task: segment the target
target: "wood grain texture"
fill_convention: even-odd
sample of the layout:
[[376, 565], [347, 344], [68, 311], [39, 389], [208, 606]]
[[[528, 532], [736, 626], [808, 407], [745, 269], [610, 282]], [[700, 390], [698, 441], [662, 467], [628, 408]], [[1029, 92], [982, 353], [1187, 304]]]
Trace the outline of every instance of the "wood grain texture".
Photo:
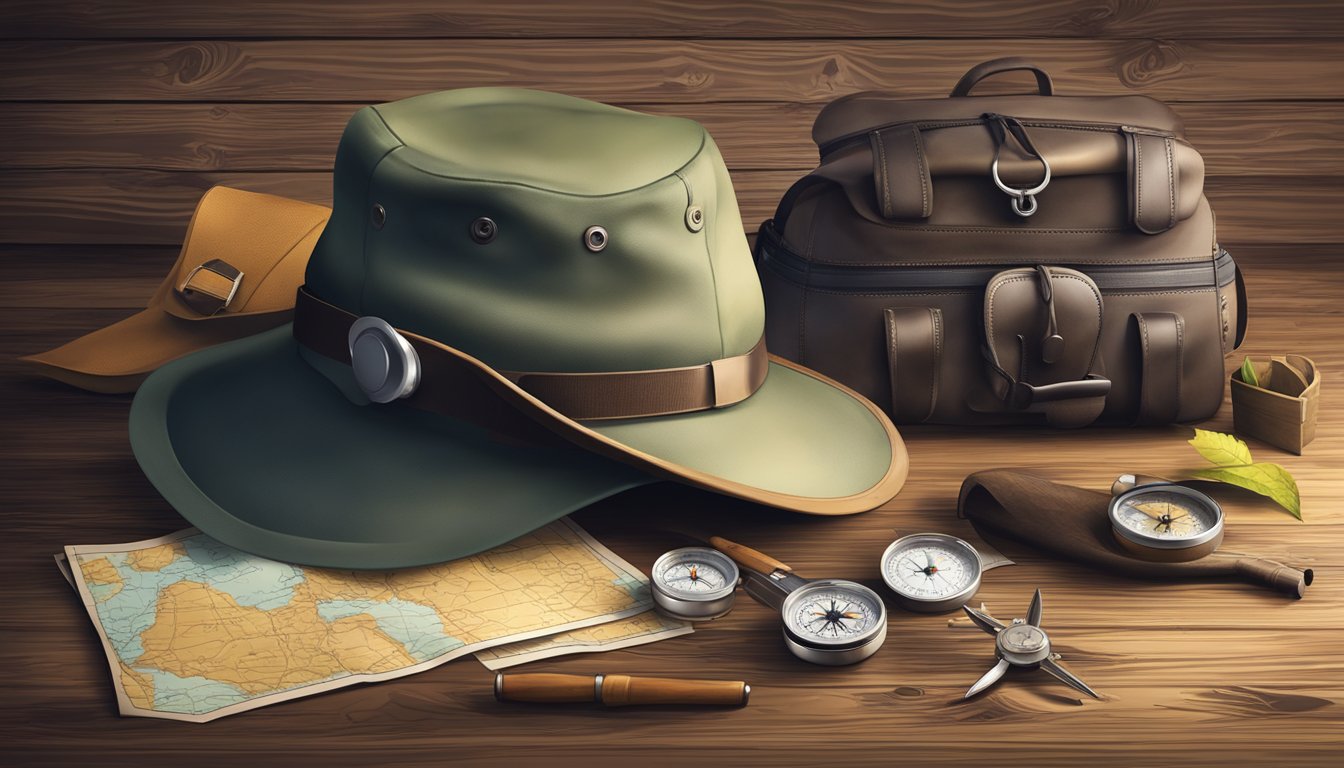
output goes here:
[[489, 3], [433, 0], [403, 0], [393, 6], [346, 0], [316, 4], [286, 0], [241, 0], [228, 3], [194, 0], [137, 6], [113, 1], [19, 0], [9, 3], [0, 36], [72, 38], [130, 37], [205, 38], [228, 37], [344, 37], [356, 32], [363, 37], [495, 38], [604, 37], [782, 38], [809, 37], [1103, 37], [1258, 38], [1269, 36], [1326, 37], [1344, 32], [1344, 10], [1333, 0], [1297, 0], [1293, 14], [1256, 0], [1037, 0], [1029, 5], [983, 0], [941, 1], [777, 0], [726, 3], [713, 0], [647, 0], [638, 4], [607, 0], [582, 0], [557, 3], [540, 0], [495, 0]]
[[897, 89], [911, 97], [944, 97], [972, 62], [1026, 52], [1053, 74], [1060, 94], [1140, 93], [1175, 101], [1335, 99], [1344, 78], [1344, 47], [1327, 40], [1210, 41], [1033, 39], [991, 40], [794, 40], [784, 41], [538, 40], [521, 47], [490, 40], [349, 40], [260, 40], [158, 42], [0, 41], [0, 101], [124, 100], [167, 101], [298, 101], [381, 102], [448, 88], [505, 85], [554, 90], [603, 101], [655, 103], [771, 101], [824, 102], [857, 90]]
[[[1036, 0], [914, 0], [910, 2], [506, 0], [144, 2], [101, 0], [11, 0], [0, 15], [0, 512], [7, 548], [0, 569], [0, 637], [5, 638], [0, 721], [0, 765], [457, 765], [916, 764], [1069, 766], [1336, 765], [1344, 747], [1344, 477], [1344, 403], [1333, 390], [1344, 377], [1344, 226], [1344, 5], [1334, 0]], [[123, 542], [168, 533], [186, 525], [145, 480], [127, 446], [127, 396], [94, 396], [32, 376], [13, 358], [58, 344], [139, 310], [172, 263], [198, 195], [215, 182], [325, 202], [334, 148], [347, 116], [363, 105], [450, 87], [492, 85], [540, 87], [704, 122], [725, 152], [750, 230], [816, 158], [808, 131], [817, 111], [835, 96], [886, 88], [913, 97], [942, 96], [970, 65], [997, 55], [1027, 55], [1050, 68], [1061, 93], [1144, 93], [1172, 102], [1205, 160], [1221, 238], [1245, 270], [1252, 314], [1244, 354], [1303, 353], [1319, 363], [1325, 387], [1317, 438], [1299, 458], [1250, 440], [1256, 458], [1281, 462], [1299, 479], [1306, 518], [1301, 524], [1247, 492], [1218, 491], [1229, 518], [1228, 545], [1316, 569], [1317, 579], [1301, 602], [1231, 582], [1166, 585], [1117, 578], [1002, 544], [1019, 565], [989, 572], [976, 599], [1002, 619], [1022, 614], [1034, 588], [1044, 589], [1046, 624], [1065, 663], [1105, 697], [1086, 701], [1041, 673], [1015, 674], [986, 696], [966, 703], [959, 696], [993, 661], [990, 639], [951, 617], [893, 613], [887, 647], [856, 668], [827, 669], [798, 662], [783, 648], [776, 616], [743, 596], [734, 612], [689, 636], [649, 646], [528, 665], [526, 671], [743, 679], [754, 688], [748, 708], [715, 712], [496, 703], [489, 674], [468, 659], [397, 682], [351, 688], [200, 726], [117, 718], [106, 665], [82, 607], [50, 562], [64, 544]], [[928, 529], [973, 535], [953, 511], [963, 477], [991, 466], [1027, 466], [1059, 481], [1104, 489], [1121, 470], [1165, 474], [1197, 464], [1186, 427], [1062, 431], [907, 428], [911, 481], [883, 510], [835, 520], [790, 515], [663, 484], [623, 494], [579, 513], [578, 521], [639, 568], [682, 541], [663, 529], [676, 526], [724, 536], [777, 557], [804, 575], [854, 578], [881, 589], [876, 557], [896, 535]], [[1231, 430], [1228, 406], [1201, 427]], [[818, 733], [845, 752], [818, 750]]]
[[[130, 106], [120, 103], [24, 103], [7, 105], [7, 119], [0, 123], [0, 169], [58, 169], [73, 166], [92, 169], [130, 168], [192, 171], [331, 170], [338, 138], [357, 104], [154, 103]], [[1212, 176], [1338, 176], [1344, 173], [1344, 143], [1337, 128], [1344, 123], [1344, 107], [1338, 102], [1296, 101], [1271, 104], [1226, 102], [1180, 104], [1175, 108], [1188, 125], [1189, 140], [1198, 148]], [[804, 173], [817, 158], [810, 130], [821, 104], [773, 103], [661, 104], [617, 104], [641, 112], [687, 117], [705, 124], [732, 170], [793, 170]]]

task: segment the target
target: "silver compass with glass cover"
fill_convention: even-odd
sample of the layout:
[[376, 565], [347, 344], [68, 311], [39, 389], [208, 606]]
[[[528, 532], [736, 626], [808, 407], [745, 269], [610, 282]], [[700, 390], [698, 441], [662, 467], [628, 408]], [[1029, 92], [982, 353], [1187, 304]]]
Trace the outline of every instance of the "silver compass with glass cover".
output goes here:
[[881, 558], [881, 568], [884, 581], [893, 591], [902, 607], [913, 611], [935, 613], [955, 610], [965, 604], [979, 588], [983, 570], [981, 556], [969, 543], [956, 537], [938, 533], [921, 533], [902, 537], [888, 546]]
[[1119, 478], [1113, 488], [1114, 495], [1107, 510], [1116, 541], [1130, 553], [1142, 559], [1161, 562], [1183, 562], [1201, 558], [1215, 551], [1223, 539], [1224, 515], [1220, 505], [1209, 496], [1192, 488], [1163, 481], [1145, 482], [1131, 475]]
[[686, 547], [667, 552], [656, 560], [651, 570], [651, 589], [657, 609], [661, 612], [679, 619], [694, 621], [712, 619], [723, 615], [731, 609], [740, 576], [738, 567], [734, 561], [717, 550], [705, 547]]
[[867, 586], [851, 581], [836, 579], [806, 579], [793, 572], [791, 567], [763, 553], [719, 537], [709, 539], [715, 548], [727, 554], [742, 567], [744, 591], [758, 601], [781, 612], [785, 646], [798, 658], [820, 665], [848, 665], [866, 659], [879, 649], [885, 640], [887, 629], [886, 608], [880, 596]]

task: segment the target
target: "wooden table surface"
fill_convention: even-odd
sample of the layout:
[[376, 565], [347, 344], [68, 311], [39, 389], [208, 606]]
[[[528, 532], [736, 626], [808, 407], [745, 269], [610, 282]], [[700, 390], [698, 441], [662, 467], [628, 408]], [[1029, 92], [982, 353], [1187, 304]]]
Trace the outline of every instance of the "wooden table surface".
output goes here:
[[[996, 1], [702, 3], [697, 0], [451, 3], [428, 0], [318, 5], [297, 0], [101, 3], [13, 0], [0, 26], [0, 266], [0, 649], [0, 765], [591, 764], [855, 764], [1338, 765], [1344, 748], [1344, 401], [1335, 394], [1344, 376], [1344, 181], [1344, 5], [1337, 2], [1000, 2]], [[1315, 358], [1326, 380], [1317, 439], [1300, 458], [1251, 441], [1257, 459], [1283, 462], [1301, 483], [1303, 523], [1247, 494], [1223, 493], [1237, 547], [1315, 570], [1316, 581], [1301, 602], [1237, 583], [1162, 585], [1114, 578], [1005, 546], [1018, 565], [988, 573], [977, 599], [1002, 618], [1022, 614], [1035, 587], [1044, 590], [1046, 623], [1067, 665], [1105, 697], [1085, 700], [1041, 673], [1013, 674], [989, 694], [966, 703], [959, 696], [993, 661], [989, 638], [939, 617], [893, 612], [886, 648], [858, 667], [829, 669], [802, 664], [784, 650], [776, 616], [744, 597], [734, 612], [688, 636], [625, 651], [540, 662], [524, 669], [746, 679], [754, 689], [750, 707], [733, 711], [549, 708], [495, 703], [487, 671], [470, 658], [400, 681], [350, 688], [201, 725], [118, 717], [103, 653], [83, 609], [50, 560], [64, 544], [128, 542], [185, 527], [139, 472], [126, 440], [127, 397], [96, 396], [28, 376], [14, 360], [131, 314], [172, 264], [190, 211], [204, 188], [219, 183], [327, 202], [335, 138], [357, 106], [442, 88], [494, 84], [541, 87], [705, 122], [724, 150], [750, 227], [816, 159], [807, 134], [818, 108], [841, 93], [888, 87], [913, 96], [941, 95], [974, 62], [1023, 53], [1049, 66], [1062, 93], [1144, 93], [1172, 102], [1208, 163], [1207, 192], [1219, 217], [1220, 237], [1246, 271], [1252, 316], [1244, 354], [1296, 352]], [[1200, 465], [1186, 427], [1063, 431], [906, 428], [912, 475], [901, 495], [878, 511], [844, 519], [817, 519], [760, 509], [665, 484], [621, 495], [577, 515], [580, 523], [640, 568], [676, 542], [663, 527], [700, 528], [765, 550], [807, 575], [847, 577], [879, 586], [877, 556], [897, 534], [926, 530], [971, 534], [954, 515], [955, 492], [968, 472], [996, 466], [1030, 467], [1059, 480], [1101, 489], [1122, 469], [1159, 473]], [[1230, 430], [1229, 406], [1202, 427]]]

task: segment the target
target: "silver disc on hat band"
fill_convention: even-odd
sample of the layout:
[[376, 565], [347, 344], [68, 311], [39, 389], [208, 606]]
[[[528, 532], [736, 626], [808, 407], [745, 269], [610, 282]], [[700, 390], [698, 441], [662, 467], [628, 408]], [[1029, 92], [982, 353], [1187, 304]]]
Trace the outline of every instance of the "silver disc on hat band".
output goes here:
[[417, 353], [407, 340], [388, 323], [377, 317], [366, 316], [358, 319], [349, 327], [348, 340], [352, 370], [357, 384], [369, 399], [378, 403], [386, 403], [407, 397], [415, 391], [419, 384], [421, 368]]

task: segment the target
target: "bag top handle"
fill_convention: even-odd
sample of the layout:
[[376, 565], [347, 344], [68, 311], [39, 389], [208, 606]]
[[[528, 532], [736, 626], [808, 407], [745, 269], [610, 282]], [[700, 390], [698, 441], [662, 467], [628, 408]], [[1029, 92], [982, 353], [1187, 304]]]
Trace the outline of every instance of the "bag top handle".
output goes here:
[[1054, 94], [1053, 83], [1048, 73], [1039, 66], [1021, 57], [1004, 57], [984, 62], [970, 69], [956, 84], [950, 93], [950, 97], [959, 97], [968, 96], [972, 88], [983, 79], [993, 75], [1011, 71], [1029, 71], [1033, 73], [1037, 82], [1039, 94], [1043, 96], [1050, 96]]

